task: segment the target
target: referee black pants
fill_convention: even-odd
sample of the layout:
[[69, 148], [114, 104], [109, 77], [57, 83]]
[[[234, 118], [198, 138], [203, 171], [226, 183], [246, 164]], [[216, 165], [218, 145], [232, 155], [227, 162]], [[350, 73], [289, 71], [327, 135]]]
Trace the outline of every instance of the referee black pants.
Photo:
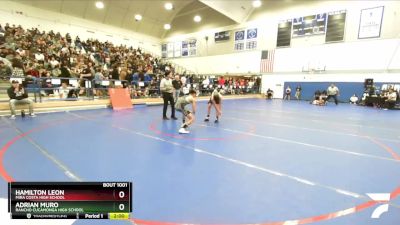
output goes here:
[[173, 95], [172, 93], [164, 92], [162, 94], [164, 103], [163, 110], [163, 118], [167, 117], [166, 114], [168, 105], [168, 101], [170, 103], [172, 112], [171, 113], [171, 117], [174, 118], [175, 116], [175, 105]]
[[329, 101], [330, 98], [334, 98], [335, 104], [337, 105], [338, 104], [337, 95], [328, 95], [327, 99], [325, 100], [328, 101]]

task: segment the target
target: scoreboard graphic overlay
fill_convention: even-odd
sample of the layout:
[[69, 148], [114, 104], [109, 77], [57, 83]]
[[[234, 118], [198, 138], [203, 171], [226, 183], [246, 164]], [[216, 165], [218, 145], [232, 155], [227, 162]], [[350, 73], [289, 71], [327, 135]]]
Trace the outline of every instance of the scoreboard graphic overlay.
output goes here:
[[12, 182], [8, 184], [8, 209], [12, 219], [129, 219], [132, 208], [132, 182]]

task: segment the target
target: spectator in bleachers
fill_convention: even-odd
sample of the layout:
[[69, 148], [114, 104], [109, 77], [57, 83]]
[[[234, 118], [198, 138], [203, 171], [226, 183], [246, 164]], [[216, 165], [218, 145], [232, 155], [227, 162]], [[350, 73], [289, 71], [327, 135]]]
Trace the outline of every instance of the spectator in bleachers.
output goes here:
[[4, 36], [5, 34], [5, 30], [4, 29], [1, 25], [0, 23], [0, 36]]
[[41, 49], [38, 49], [38, 51], [35, 55], [35, 59], [38, 61], [44, 61], [45, 60], [45, 56], [44, 55], [41, 51]]
[[110, 78], [114, 80], [118, 80], [119, 78], [119, 71], [117, 66], [115, 65], [113, 68], [111, 75], [111, 76]]
[[1, 59], [0, 62], [0, 79], [5, 79], [10, 76], [12, 75], [12, 71], [11, 67], [7, 66]]
[[55, 68], [60, 64], [59, 61], [56, 60], [54, 56], [51, 56], [50, 59], [49, 64], [50, 62], [51, 68], [55, 69], [53, 68]]
[[66, 99], [72, 97], [73, 97], [71, 92], [73, 89], [67, 86], [69, 85], [65, 82], [62, 82], [61, 86], [58, 90], [60, 99]]
[[71, 74], [69, 69], [66, 64], [67, 63], [63, 63], [62, 62], [61, 67], [60, 69], [61, 73], [60, 77], [69, 78], [71, 78]]
[[[39, 70], [39, 76], [47, 76], [48, 72], [54, 76], [71, 77], [79, 77], [82, 73], [84, 64], [89, 66], [92, 77], [95, 75], [94, 66], [101, 66], [104, 70], [104, 75], [108, 75], [108, 70], [114, 68], [110, 78], [119, 79], [127, 79], [126, 74], [131, 74], [142, 71], [143, 75], [141, 81], [149, 83], [149, 77], [145, 76], [145, 72], [150, 73], [164, 72], [159, 68], [165, 68], [169, 70], [174, 71], [173, 67], [148, 54], [144, 53], [141, 49], [135, 49], [124, 46], [115, 46], [111, 43], [107, 42], [101, 42], [97, 40], [82, 40], [77, 36], [73, 41], [70, 34], [66, 34], [64, 37], [58, 32], [51, 31], [46, 33], [35, 28], [25, 30], [20, 26], [18, 26], [6, 24], [0, 31], [0, 37], [3, 33], [4, 46], [0, 44], [0, 59], [7, 65], [10, 60], [19, 59], [28, 67], [25, 71], [22, 65], [22, 71], [17, 69], [13, 75], [24, 76], [23, 71], [27, 72], [27, 75], [36, 76]], [[5, 66], [2, 73], [3, 75], [7, 72]], [[60, 65], [58, 69], [56, 65]]]
[[152, 78], [150, 74], [148, 73], [150, 72], [148, 72], [144, 74], [144, 81], [145, 87], [148, 87], [150, 84], [152, 80]]
[[225, 85], [225, 80], [223, 76], [221, 76], [218, 81], [218, 85], [222, 87]]
[[[42, 78], [45, 78], [41, 80], [42, 82], [42, 89], [43, 89], [41, 94], [44, 96], [53, 96], [54, 92], [53, 87], [53, 85], [51, 81], [51, 76], [50, 72], [46, 71], [44, 71], [42, 75]], [[46, 78], [47, 76], [47, 80]]]
[[203, 81], [202, 82], [202, 87], [201, 89], [203, 90], [203, 94], [206, 93], [208, 93], [209, 89], [210, 81], [208, 77], [205, 77]]
[[35, 66], [33, 63], [28, 63], [28, 65], [27, 65], [25, 74], [28, 76], [30, 76], [38, 78], [40, 76], [40, 72], [39, 71]]
[[61, 71], [59, 67], [59, 64], [58, 64], [52, 69], [51, 74], [51, 76], [54, 77], [60, 77], [61, 75]]
[[24, 67], [22, 61], [20, 59], [14, 58], [12, 61], [12, 65], [13, 69], [12, 76], [15, 77], [24, 77], [25, 73], [24, 72]]
[[18, 81], [14, 80], [12, 81], [12, 85], [7, 91], [8, 95], [10, 99], [9, 102], [11, 113], [11, 119], [15, 119], [16, 115], [15, 109], [16, 105], [21, 104], [28, 104], [29, 106], [29, 114], [31, 117], [35, 117], [35, 115], [33, 109], [33, 101], [28, 98], [28, 95], [23, 86]]

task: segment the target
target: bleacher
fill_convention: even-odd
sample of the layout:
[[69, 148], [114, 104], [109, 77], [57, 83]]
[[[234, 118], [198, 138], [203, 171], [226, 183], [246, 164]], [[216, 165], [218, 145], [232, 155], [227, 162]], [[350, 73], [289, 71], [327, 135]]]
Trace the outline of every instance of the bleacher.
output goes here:
[[[25, 77], [15, 77], [15, 74], [1, 74], [0, 81], [0, 115], [5, 115], [9, 113], [7, 90], [10, 86], [10, 80], [17, 79], [22, 83], [35, 103], [36, 111], [53, 111], [75, 109], [101, 108], [109, 105], [108, 88], [129, 88], [133, 104], [159, 104], [161, 100], [160, 96], [159, 83], [165, 71], [169, 70], [182, 76], [186, 76], [188, 81], [184, 87], [197, 90], [200, 96], [208, 95], [212, 89], [218, 86], [217, 80], [210, 77], [210, 85], [202, 85], [203, 78], [193, 74], [178, 65], [174, 65], [154, 55], [147, 53], [141, 49], [136, 49], [126, 46], [115, 46], [111, 43], [104, 43], [97, 40], [88, 40], [84, 41], [77, 37], [73, 40], [68, 34], [64, 37], [57, 33], [52, 31], [45, 33], [34, 28], [26, 30], [20, 26], [4, 26], [0, 40], [0, 52], [4, 57], [0, 58], [6, 66], [12, 64], [14, 68], [23, 63], [25, 72]], [[255, 94], [259, 92], [259, 87], [241, 85], [233, 83], [218, 87], [225, 88], [227, 94]], [[76, 91], [74, 98], [60, 98], [58, 91], [62, 82], [68, 82], [68, 88]], [[83, 65], [93, 65], [89, 69], [93, 75], [89, 78], [79, 76], [84, 70]], [[68, 71], [70, 77], [61, 77], [60, 69], [63, 65]], [[103, 78], [94, 80], [93, 71], [100, 72]], [[27, 45], [26, 41], [32, 41], [32, 45]], [[134, 75], [139, 78], [135, 80]]]

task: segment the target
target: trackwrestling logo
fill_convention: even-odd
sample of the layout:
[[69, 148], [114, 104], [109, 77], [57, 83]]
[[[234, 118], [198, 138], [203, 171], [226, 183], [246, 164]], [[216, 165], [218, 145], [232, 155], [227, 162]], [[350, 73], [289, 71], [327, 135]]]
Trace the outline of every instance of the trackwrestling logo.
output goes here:
[[375, 219], [379, 219], [381, 215], [389, 210], [389, 205], [388, 203], [390, 199], [390, 193], [367, 193], [368, 196], [373, 200], [377, 202], [384, 203], [386, 203], [377, 207], [372, 213], [371, 218]]

